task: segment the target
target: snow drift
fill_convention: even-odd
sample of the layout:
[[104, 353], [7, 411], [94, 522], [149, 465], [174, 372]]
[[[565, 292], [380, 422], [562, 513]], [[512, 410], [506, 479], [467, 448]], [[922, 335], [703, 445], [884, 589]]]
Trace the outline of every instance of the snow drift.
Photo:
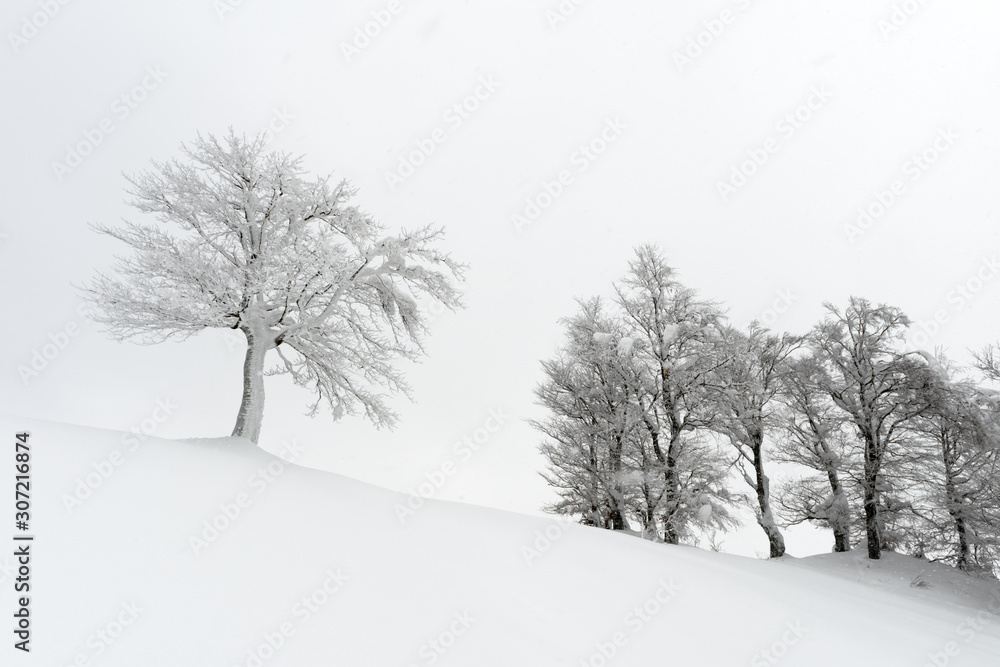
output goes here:
[[[1000, 594], [992, 584], [913, 559], [892, 558], [873, 564], [850, 554], [771, 562], [645, 542], [625, 535], [461, 504], [428, 501], [421, 505], [405, 496], [326, 472], [302, 468], [235, 439], [172, 441], [16, 418], [0, 418], [13, 460], [13, 433], [32, 432], [32, 650], [28, 655], [4, 646], [4, 664], [56, 665], [260, 667], [330, 665], [580, 666], [723, 665], [1000, 665], [1000, 625], [990, 606], [1000, 612]], [[0, 558], [3, 614], [14, 610], [13, 558]], [[13, 464], [0, 484], [13, 489]], [[284, 455], [294, 458], [297, 446], [289, 442]]]

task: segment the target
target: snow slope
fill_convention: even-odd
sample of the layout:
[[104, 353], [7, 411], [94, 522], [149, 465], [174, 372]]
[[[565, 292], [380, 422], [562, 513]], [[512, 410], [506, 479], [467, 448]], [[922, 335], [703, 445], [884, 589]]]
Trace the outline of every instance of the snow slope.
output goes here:
[[[172, 441], [16, 418], [1, 418], [5, 461], [13, 458], [13, 433], [26, 429], [32, 433], [32, 652], [27, 655], [4, 645], [2, 665], [196, 666], [441, 665], [465, 666], [694, 665], [1000, 665], [1000, 623], [969, 625], [991, 600], [988, 584], [934, 586], [953, 574], [924, 567], [929, 586], [909, 586], [910, 563], [890, 559], [878, 564], [886, 581], [865, 581], [863, 569], [841, 556], [770, 562], [644, 542], [632, 537], [467, 505], [429, 501], [402, 522], [398, 514], [408, 497], [329, 473], [298, 467], [237, 440]], [[13, 613], [12, 559], [0, 557], [0, 614]], [[13, 461], [5, 465], [0, 498], [11, 499]], [[92, 493], [68, 509], [80, 482]], [[12, 500], [2, 500], [0, 516], [13, 516]], [[216, 522], [221, 530], [205, 533], [206, 522]], [[947, 600], [935, 598], [933, 591], [946, 589]]]

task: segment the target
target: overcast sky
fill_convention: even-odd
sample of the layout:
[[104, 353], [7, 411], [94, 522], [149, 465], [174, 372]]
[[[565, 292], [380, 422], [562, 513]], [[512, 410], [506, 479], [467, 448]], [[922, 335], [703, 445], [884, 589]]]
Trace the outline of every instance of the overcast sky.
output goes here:
[[[305, 155], [308, 169], [349, 179], [359, 190], [358, 203], [390, 228], [443, 225], [452, 255], [468, 264], [465, 311], [436, 317], [426, 359], [408, 371], [416, 401], [397, 403], [403, 421], [394, 432], [379, 432], [363, 421], [303, 416], [309, 395], [283, 378], [268, 378], [262, 446], [272, 450], [292, 439], [308, 447], [300, 462], [400, 490], [416, 484], [451, 459], [458, 468], [437, 496], [533, 513], [550, 497], [539, 475], [538, 436], [523, 420], [540, 414], [531, 392], [541, 378], [539, 363], [561, 343], [560, 318], [574, 312], [574, 297], [608, 293], [639, 243], [659, 244], [685, 283], [725, 305], [734, 324], [760, 318], [776, 329], [802, 333], [821, 317], [823, 301], [843, 304], [852, 293], [901, 307], [930, 334], [915, 341], [922, 347], [946, 346], [957, 359], [997, 338], [997, 177], [1000, 172], [1000, 4], [986, 0], [922, 3], [885, 0], [663, 2], [442, 0], [345, 3], [239, 1], [131, 2], [6, 0], [3, 13], [2, 90], [4, 215], [0, 219], [0, 287], [8, 319], [1, 329], [0, 412], [128, 431], [152, 417], [159, 401], [172, 407], [155, 434], [167, 437], [229, 435], [239, 405], [243, 343], [219, 331], [153, 347], [113, 343], [80, 313], [75, 285], [87, 280], [121, 249], [87, 225], [138, 216], [124, 204], [123, 175], [170, 156], [199, 132], [273, 130], [272, 148]], [[492, 410], [505, 416], [502, 428], [467, 462], [454, 456], [453, 444], [485, 427]], [[66, 343], [36, 374], [24, 373], [46, 344]], [[756, 533], [733, 550], [763, 548]], [[788, 543], [793, 554], [810, 548], [805, 538]]]

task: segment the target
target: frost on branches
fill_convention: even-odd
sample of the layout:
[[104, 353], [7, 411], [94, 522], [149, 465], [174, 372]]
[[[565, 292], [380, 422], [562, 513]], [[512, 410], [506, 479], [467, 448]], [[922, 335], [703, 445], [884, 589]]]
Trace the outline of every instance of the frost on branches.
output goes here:
[[756, 519], [768, 539], [770, 558], [781, 557], [785, 552], [785, 542], [774, 515], [770, 491], [770, 480], [765, 471], [764, 436], [777, 425], [774, 405], [780, 389], [780, 380], [792, 354], [800, 345], [801, 339], [795, 336], [774, 334], [753, 321], [746, 333], [729, 326], [720, 327], [717, 353], [721, 360], [714, 372], [716, 415], [711, 428], [726, 438], [736, 452], [734, 466], [753, 493]]
[[[782, 528], [807, 522], [833, 531], [833, 550], [843, 552], [862, 544], [872, 560], [889, 550], [946, 562], [968, 571], [1000, 573], [1000, 391], [982, 386], [939, 352], [907, 349], [905, 334], [910, 321], [900, 309], [853, 296], [843, 310], [827, 304], [827, 316], [805, 335], [775, 334], [753, 322], [743, 330], [730, 326], [719, 307], [678, 282], [656, 247], [639, 247], [624, 278], [614, 285], [614, 301], [580, 300], [578, 313], [564, 320], [566, 340], [553, 358], [541, 364], [546, 377], [535, 393], [548, 415], [532, 424], [545, 436], [540, 448], [549, 465], [543, 475], [559, 496], [546, 510], [577, 517], [586, 524], [628, 532], [635, 521], [643, 537], [672, 544], [706, 541], [715, 549], [718, 534], [739, 523], [731, 510], [739, 503], [750, 507], [768, 540], [771, 558], [786, 552]], [[1000, 383], [1000, 345], [992, 345], [976, 356], [979, 373]], [[781, 471], [772, 495], [771, 468]]]
[[301, 166], [301, 158], [266, 151], [263, 136], [250, 141], [231, 132], [221, 141], [210, 134], [180, 148], [186, 161], [153, 162], [153, 170], [129, 177], [131, 206], [155, 217], [155, 222], [96, 227], [97, 231], [124, 242], [133, 253], [118, 260], [115, 275], [99, 274], [83, 292], [98, 308], [94, 317], [118, 340], [130, 338], [149, 343], [190, 336], [208, 328], [238, 329], [247, 337], [243, 395], [233, 434], [257, 442], [263, 420], [265, 362], [273, 349], [277, 360], [266, 374], [289, 374], [295, 383], [316, 392], [310, 415], [324, 402], [336, 417], [361, 411], [377, 426], [392, 425], [397, 417], [385, 404], [385, 391], [407, 392], [407, 384], [392, 362], [421, 356], [426, 319], [418, 301], [431, 299], [451, 309], [462, 306], [456, 284], [464, 268], [436, 247], [444, 232], [431, 226], [387, 236], [384, 227], [349, 202], [355, 192], [345, 180], [333, 185], [328, 177], [309, 178]]
[[853, 424], [863, 452], [863, 469], [860, 477], [862, 490], [868, 555], [872, 559], [879, 559], [882, 548], [891, 548], [884, 526], [890, 507], [881, 512], [884, 497], [889, 492], [884, 483], [892, 479], [884, 475], [894, 456], [906, 450], [905, 428], [909, 422], [930, 409], [933, 396], [926, 390], [929, 376], [924, 365], [914, 359], [914, 355], [901, 353], [898, 348], [910, 320], [897, 308], [884, 305], [875, 306], [863, 298], [852, 297], [848, 307], [841, 311], [827, 304], [828, 317], [815, 327], [811, 338], [814, 355], [823, 370], [816, 377], [820, 388]]
[[553, 359], [542, 363], [546, 378], [535, 394], [550, 416], [534, 424], [546, 438], [540, 447], [549, 464], [545, 477], [561, 499], [547, 509], [554, 512], [579, 516], [583, 523], [618, 530], [628, 530], [630, 517], [639, 523], [643, 537], [675, 544], [714, 534], [735, 524], [729, 509], [734, 499], [725, 486], [728, 466], [712, 441], [699, 431], [711, 418], [708, 388], [709, 370], [716, 362], [707, 352], [719, 315], [714, 305], [697, 301], [694, 292], [679, 284], [655, 247], [640, 247], [625, 279], [616, 288], [615, 309], [607, 310], [600, 299], [580, 301], [580, 313], [564, 321], [568, 340]]
[[814, 356], [804, 356], [789, 363], [781, 378], [781, 391], [778, 397], [784, 406], [779, 415], [781, 436], [776, 442], [773, 457], [776, 461], [802, 466], [815, 472], [787, 480], [778, 494], [781, 513], [789, 526], [809, 522], [831, 529], [834, 539], [834, 552], [845, 552], [851, 549], [851, 530], [854, 518], [851, 512], [851, 500], [860, 501], [859, 485], [854, 482], [854, 473], [859, 467], [861, 453], [851, 429], [851, 422], [821, 390], [824, 370]]

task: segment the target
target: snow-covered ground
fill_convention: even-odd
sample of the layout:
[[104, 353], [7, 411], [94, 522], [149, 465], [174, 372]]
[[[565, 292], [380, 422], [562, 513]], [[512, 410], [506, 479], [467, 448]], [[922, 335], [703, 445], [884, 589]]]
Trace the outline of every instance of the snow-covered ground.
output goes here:
[[[1000, 593], [994, 585], [913, 559], [892, 556], [872, 565], [856, 553], [769, 562], [687, 548], [652, 544], [628, 536], [474, 506], [431, 501], [412, 510], [405, 496], [329, 473], [296, 466], [237, 440], [171, 441], [5, 416], [0, 421], [12, 460], [14, 432], [29, 430], [32, 449], [32, 652], [27, 656], [4, 646], [2, 664], [202, 667], [335, 665], [566, 666], [892, 665], [1000, 665], [1000, 624], [988, 606], [1000, 610]], [[14, 607], [12, 549], [2, 549], [0, 609], [8, 619]], [[11, 459], [0, 497], [12, 500], [13, 464]], [[13, 500], [0, 502], [0, 514], [13, 516]]]

